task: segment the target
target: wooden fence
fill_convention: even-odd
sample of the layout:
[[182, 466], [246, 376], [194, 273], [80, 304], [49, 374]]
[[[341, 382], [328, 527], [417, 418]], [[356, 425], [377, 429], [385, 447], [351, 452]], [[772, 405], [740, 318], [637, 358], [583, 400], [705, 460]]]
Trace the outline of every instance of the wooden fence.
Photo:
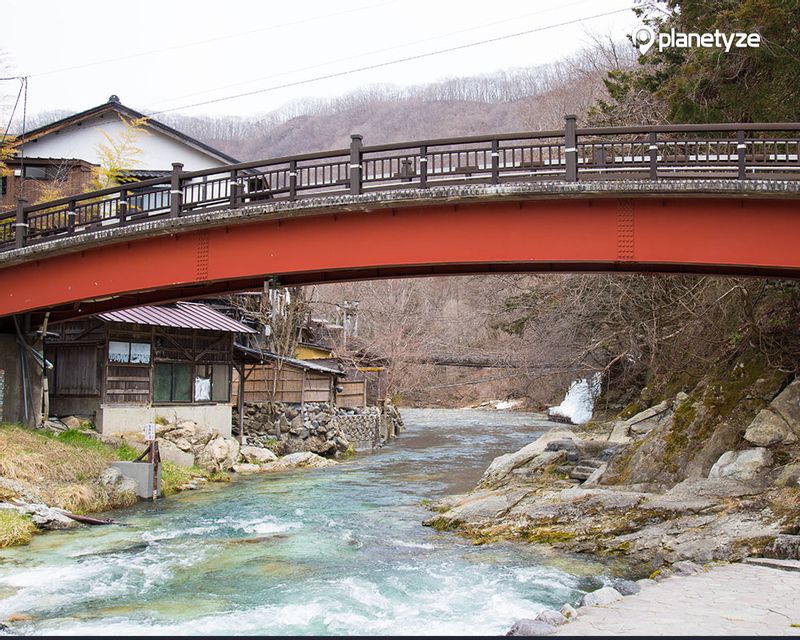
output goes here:
[[[296, 403], [313, 402], [333, 402], [335, 378], [331, 375], [285, 364], [276, 369], [273, 363], [244, 365], [244, 402], [249, 403], [286, 402]], [[239, 375], [234, 378], [232, 393], [232, 403], [237, 404], [239, 389]]]

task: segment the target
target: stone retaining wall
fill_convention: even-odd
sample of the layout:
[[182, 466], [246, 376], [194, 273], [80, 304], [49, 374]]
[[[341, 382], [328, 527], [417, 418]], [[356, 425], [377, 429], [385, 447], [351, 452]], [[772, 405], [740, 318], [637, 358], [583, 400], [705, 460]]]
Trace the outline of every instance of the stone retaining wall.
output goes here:
[[[339, 408], [329, 403], [275, 403], [245, 403], [244, 433], [248, 441], [269, 448], [279, 455], [303, 451], [309, 451], [322, 455], [335, 456], [351, 448], [355, 450], [366, 450], [378, 447], [401, 432], [404, 426], [398, 410], [391, 403], [383, 407]], [[233, 433], [238, 435], [238, 415], [234, 408], [233, 419]]]

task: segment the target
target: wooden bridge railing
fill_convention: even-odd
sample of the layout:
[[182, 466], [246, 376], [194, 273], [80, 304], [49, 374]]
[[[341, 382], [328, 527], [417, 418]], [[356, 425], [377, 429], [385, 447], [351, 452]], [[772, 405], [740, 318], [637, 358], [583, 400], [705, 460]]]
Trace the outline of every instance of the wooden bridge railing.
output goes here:
[[174, 163], [171, 175], [27, 206], [20, 199], [16, 211], [0, 214], [0, 252], [61, 237], [87, 233], [110, 226], [123, 226], [156, 218], [175, 218], [199, 212], [236, 208], [268, 201], [292, 200], [449, 185], [474, 184], [498, 185], [515, 182], [640, 179], [713, 178], [800, 180], [800, 123], [673, 125], [577, 129], [575, 116], [567, 116], [563, 130], [451, 138], [364, 147], [361, 136], [354, 135], [347, 149], [248, 162], [185, 173], [180, 163]]

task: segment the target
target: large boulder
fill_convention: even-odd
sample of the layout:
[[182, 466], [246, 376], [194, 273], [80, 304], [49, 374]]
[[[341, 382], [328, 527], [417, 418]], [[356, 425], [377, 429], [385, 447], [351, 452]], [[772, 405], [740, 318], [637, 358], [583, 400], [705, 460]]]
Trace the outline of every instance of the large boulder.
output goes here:
[[623, 598], [622, 594], [612, 587], [603, 587], [595, 591], [585, 594], [580, 601], [580, 606], [588, 607], [589, 606], [600, 606], [612, 603]]
[[505, 636], [535, 636], [550, 635], [556, 631], [555, 627], [542, 621], [529, 619], [521, 619], [513, 624]]
[[560, 612], [548, 609], [546, 609], [538, 613], [535, 620], [554, 626], [559, 626], [568, 622], [568, 619]]
[[195, 461], [197, 465], [211, 472], [230, 470], [237, 461], [239, 456], [240, 445], [238, 441], [232, 438], [227, 438], [220, 436], [216, 436], [209, 441], [199, 452], [195, 457]]
[[744, 437], [747, 441], [759, 447], [766, 447], [778, 444], [795, 444], [800, 438], [800, 380], [796, 380], [790, 384], [773, 399], [767, 407], [758, 413], [746, 430]]
[[138, 495], [138, 484], [136, 480], [125, 475], [118, 469], [114, 467], [107, 467], [101, 474], [98, 480], [99, 484], [109, 487], [114, 491], [122, 494], [126, 493]]
[[527, 463], [544, 452], [551, 441], [578, 438], [571, 430], [554, 429], [542, 435], [538, 439], [514, 453], [502, 455], [495, 458], [484, 473], [478, 486], [490, 486], [498, 483], [505, 479], [513, 470]]
[[271, 450], [263, 447], [249, 446], [242, 446], [240, 449], [240, 458], [246, 463], [255, 464], [260, 465], [276, 461], [278, 458]]
[[33, 523], [38, 527], [42, 529], [53, 530], [58, 530], [76, 527], [79, 523], [69, 518], [58, 510], [41, 503], [20, 503], [16, 504], [0, 503], [0, 508], [12, 509], [20, 513], [25, 514], [30, 516]]
[[745, 483], [763, 483], [766, 476], [765, 472], [772, 463], [772, 454], [765, 448], [753, 448], [740, 451], [729, 451], [722, 454], [709, 472], [709, 479], [726, 478]]
[[332, 466], [337, 464], [335, 461], [324, 458], [311, 452], [299, 452], [293, 453], [280, 458], [276, 461], [262, 466], [263, 471], [282, 471], [299, 468], [318, 468]]
[[179, 447], [176, 443], [163, 439], [158, 439], [158, 448], [161, 460], [165, 462], [170, 462], [182, 467], [192, 467], [195, 463], [195, 457], [191, 450], [188, 451]]
[[245, 463], [238, 463], [233, 465], [232, 470], [236, 473], [244, 474], [247, 473], [256, 473], [261, 471], [261, 466], [257, 464]]

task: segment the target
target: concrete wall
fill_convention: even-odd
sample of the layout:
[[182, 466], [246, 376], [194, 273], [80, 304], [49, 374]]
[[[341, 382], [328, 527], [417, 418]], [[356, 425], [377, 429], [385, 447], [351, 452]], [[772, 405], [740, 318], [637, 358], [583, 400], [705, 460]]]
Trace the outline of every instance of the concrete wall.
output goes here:
[[27, 411], [26, 410], [26, 397], [23, 393], [23, 379], [21, 365], [20, 350], [16, 334], [0, 334], [0, 368], [3, 372], [4, 381], [0, 393], [0, 417], [3, 421], [19, 423], [34, 427], [38, 422], [41, 409], [42, 388], [41, 379], [41, 370], [35, 360], [28, 352], [24, 352], [28, 378]]
[[50, 416], [60, 417], [75, 416], [92, 420], [92, 422], [97, 423], [101, 412], [100, 397], [54, 397], [51, 394], [50, 401]]
[[191, 420], [197, 423], [208, 427], [226, 437], [231, 437], [232, 413], [232, 406], [228, 404], [213, 404], [211, 405], [178, 405], [153, 407], [134, 405], [127, 406], [113, 405], [101, 405], [99, 414], [96, 422], [97, 430], [104, 434], [141, 432], [145, 424], [154, 422], [157, 416], [161, 416], [172, 422], [178, 422], [184, 420]]
[[[153, 488], [154, 464], [146, 462], [133, 462], [123, 461], [121, 462], [112, 462], [111, 466], [117, 468], [123, 475], [136, 481], [137, 485], [137, 495], [141, 498], [147, 499], [152, 498]], [[159, 465], [157, 471], [157, 495], [161, 495], [161, 465]]]

